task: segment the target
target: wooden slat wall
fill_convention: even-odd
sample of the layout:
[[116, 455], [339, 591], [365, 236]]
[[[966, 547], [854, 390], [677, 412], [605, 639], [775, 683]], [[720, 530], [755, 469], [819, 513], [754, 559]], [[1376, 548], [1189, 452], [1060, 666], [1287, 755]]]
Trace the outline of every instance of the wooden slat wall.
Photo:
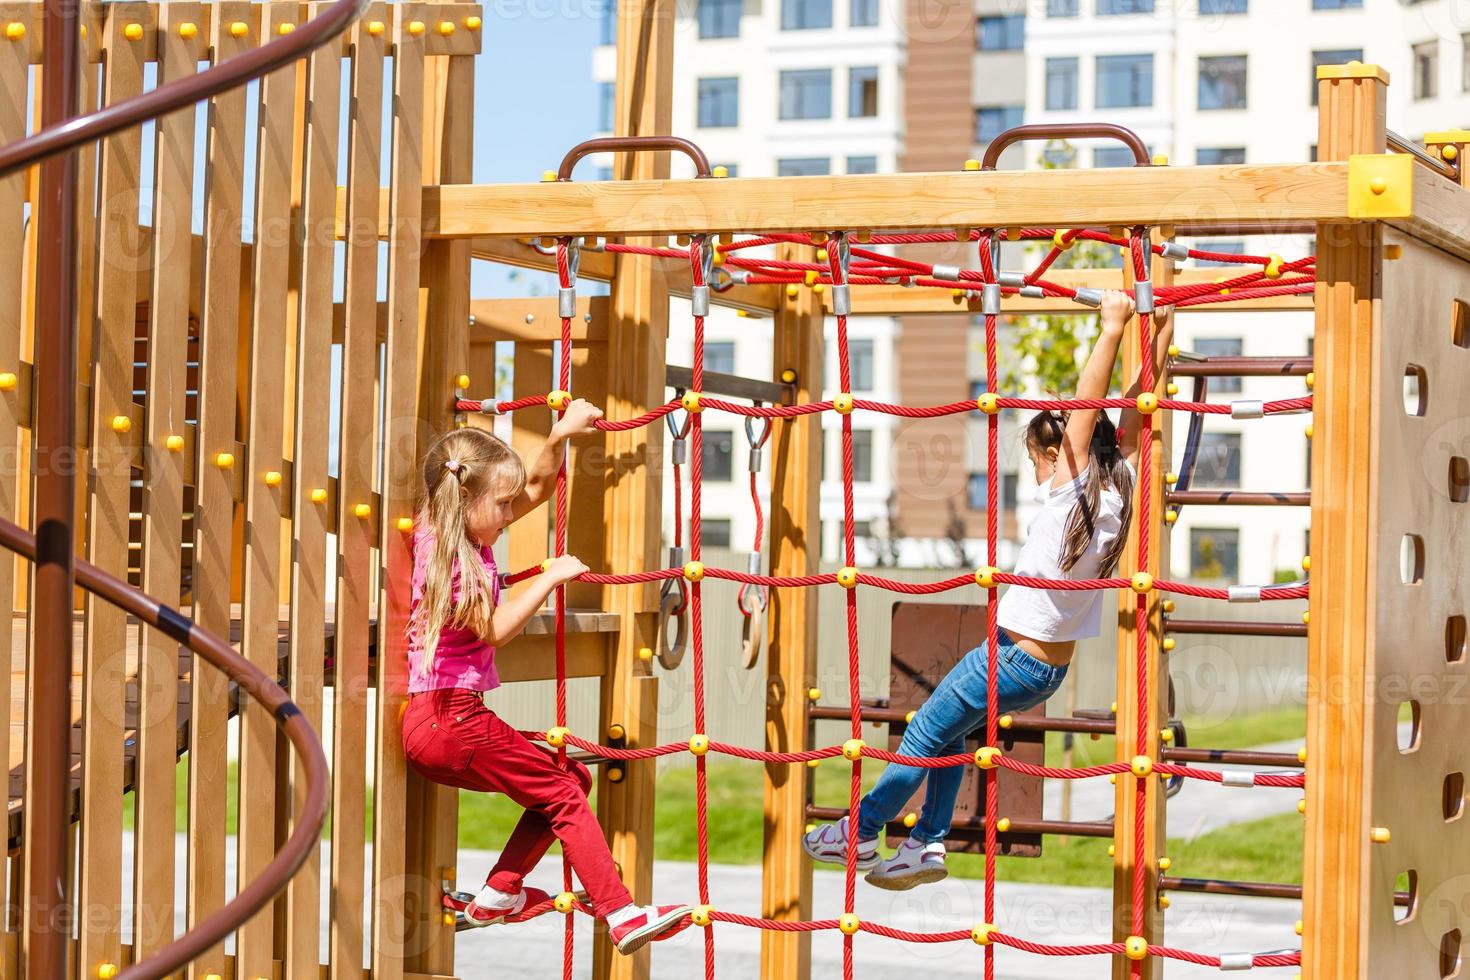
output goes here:
[[347, 178], [348, 194], [348, 232], [345, 255], [345, 319], [342, 352], [338, 496], [337, 503], [337, 564], [333, 734], [333, 832], [331, 856], [331, 919], [328, 960], [342, 974], [361, 969], [364, 928], [361, 907], [364, 873], [365, 712], [366, 708], [368, 625], [373, 573], [373, 523], [355, 515], [356, 504], [369, 502], [373, 486], [370, 448], [375, 440], [377, 341], [376, 313], [380, 166], [382, 133], [383, 62], [388, 36], [367, 31], [368, 24], [382, 19], [383, 5], [373, 4], [353, 29]]
[[[208, 109], [200, 341], [199, 422], [197, 438], [194, 560], [191, 584], [193, 619], [204, 628], [226, 636], [230, 628], [230, 594], [233, 562], [232, 529], [236, 502], [231, 471], [219, 465], [220, 454], [236, 452], [236, 389], [241, 267], [240, 227], [244, 172], [246, 89], [238, 88], [211, 99]], [[222, 905], [225, 899], [225, 853], [226, 797], [220, 790], [227, 778], [227, 681], [222, 673], [195, 656], [191, 674], [188, 845], [188, 921], [191, 926]], [[210, 37], [216, 64], [247, 50], [256, 31], [251, 3], [227, 2], [214, 5]], [[190, 980], [225, 971], [223, 947], [218, 945], [190, 966]], [[238, 20], [251, 28], [243, 37], [234, 37], [229, 26]]]
[[[23, 231], [26, 179], [23, 173], [0, 179], [0, 371], [15, 373], [22, 353], [25, 283], [23, 276], [25, 244]], [[28, 67], [22, 50], [13, 46], [0, 46], [0, 92], [17, 93], [13, 99], [0, 99], [0, 143], [8, 143], [26, 134]], [[25, 440], [19, 432], [20, 403], [16, 390], [0, 392], [0, 451], [21, 463], [20, 449]], [[6, 661], [7, 678], [5, 696], [0, 704], [0, 757], [8, 768], [11, 755], [11, 717], [10, 674], [14, 669], [13, 641], [8, 641]], [[15, 557], [0, 554], [0, 621], [12, 624], [17, 577]], [[0, 475], [0, 519], [15, 520], [18, 513], [18, 479], [20, 466]], [[5, 941], [0, 951], [0, 974], [18, 976], [18, 936], [9, 931], [0, 934]], [[0, 19], [13, 16], [13, 6], [0, 7]], [[7, 914], [0, 929], [12, 929], [11, 914]], [[22, 863], [16, 858], [14, 868]]]
[[[293, 547], [291, 551], [289, 632], [291, 638], [290, 691], [310, 725], [320, 732], [323, 719], [323, 661], [325, 645], [328, 507], [312, 499], [312, 493], [328, 486], [328, 426], [330, 390], [321, 380], [330, 376], [335, 245], [334, 236], [342, 66], [341, 51], [331, 46], [316, 51], [308, 61], [301, 149], [301, 245], [294, 371], [292, 478], [290, 484]], [[320, 862], [315, 851], [286, 892], [284, 912], [283, 976], [307, 976], [320, 959]], [[304, 801], [302, 772], [297, 754], [288, 751], [293, 825]], [[308, 14], [315, 16], [324, 5], [312, 3]]]
[[[380, 489], [381, 513], [375, 515], [380, 537], [381, 592], [379, 596], [377, 734], [374, 792], [373, 881], [374, 891], [372, 976], [377, 980], [401, 980], [404, 968], [405, 868], [407, 767], [401, 745], [401, 718], [407, 703], [406, 642], [413, 563], [411, 522], [418, 483], [417, 450], [418, 353], [421, 345], [420, 286], [420, 232], [425, 74], [423, 34], [411, 34], [408, 25], [424, 17], [422, 5], [409, 3], [398, 7], [394, 36], [387, 307], [388, 313], [382, 386], [385, 424]], [[408, 529], [398, 527], [402, 519], [411, 521]], [[452, 971], [452, 944], [446, 971]]]
[[[90, 381], [93, 392], [90, 422], [93, 437], [89, 462], [86, 535], [90, 562], [119, 576], [126, 576], [128, 561], [130, 484], [134, 437], [131, 430], [132, 368], [136, 323], [137, 231], [140, 131], [134, 127], [102, 142], [96, 316], [95, 326], [80, 320], [80, 333], [94, 335]], [[120, 609], [89, 596], [85, 604], [82, 697], [87, 709], [82, 715], [83, 784], [80, 835], [80, 908], [98, 911], [106, 926], [92, 919], [81, 937], [78, 966], [84, 975], [95, 975], [101, 963], [120, 964], [123, 755], [122, 742], [125, 720], [124, 681], [129, 650], [127, 619]], [[143, 51], [124, 36], [125, 25], [148, 15], [148, 8], [121, 4], [111, 8], [102, 40], [105, 51], [105, 99], [110, 105], [139, 93], [143, 85]]]
[[[195, 140], [195, 110], [191, 107], [160, 119], [155, 128], [152, 277], [148, 327], [143, 466], [142, 589], [168, 603], [180, 602], [184, 467], [183, 436], [185, 432]], [[135, 865], [133, 901], [136, 909], [147, 909], [146, 928], [134, 930], [133, 957], [140, 960], [173, 938], [174, 912], [178, 646], [157, 630], [145, 630], [139, 667], [136, 853], [149, 856]], [[202, 12], [198, 3], [172, 3], [161, 9], [158, 39], [159, 84], [194, 74], [205, 51], [203, 33], [187, 39], [178, 30], [183, 23], [198, 25]]]

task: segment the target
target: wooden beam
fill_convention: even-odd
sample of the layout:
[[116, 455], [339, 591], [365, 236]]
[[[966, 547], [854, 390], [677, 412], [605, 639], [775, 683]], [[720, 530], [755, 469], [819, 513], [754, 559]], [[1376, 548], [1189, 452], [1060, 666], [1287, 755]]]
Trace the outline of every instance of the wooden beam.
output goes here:
[[[1315, 555], [1309, 603], [1308, 673], [1318, 694], [1308, 699], [1306, 744], [1310, 766], [1305, 794], [1303, 976], [1309, 980], [1355, 980], [1380, 972], [1369, 967], [1370, 919], [1390, 907], [1373, 903], [1368, 888], [1371, 861], [1369, 787], [1365, 771], [1373, 766], [1372, 716], [1377, 696], [1367, 681], [1373, 671], [1376, 594], [1378, 472], [1374, 425], [1381, 413], [1403, 409], [1377, 403], [1377, 354], [1382, 273], [1381, 228], [1371, 224], [1359, 229], [1367, 235], [1341, 236], [1340, 229], [1325, 226], [1319, 231], [1314, 365], [1316, 376], [1311, 468], [1313, 477], [1311, 548]], [[1324, 159], [1343, 160], [1354, 154], [1385, 152], [1387, 83], [1379, 74], [1320, 81], [1319, 153]]]
[[1153, 225], [1227, 221], [1247, 234], [1269, 234], [1312, 221], [1349, 220], [1349, 164], [1340, 162], [1285, 165], [894, 174], [695, 180], [623, 180], [596, 183], [476, 184], [425, 187], [424, 236], [460, 238], [705, 233], [788, 232], [840, 229], [902, 230], [959, 227]]

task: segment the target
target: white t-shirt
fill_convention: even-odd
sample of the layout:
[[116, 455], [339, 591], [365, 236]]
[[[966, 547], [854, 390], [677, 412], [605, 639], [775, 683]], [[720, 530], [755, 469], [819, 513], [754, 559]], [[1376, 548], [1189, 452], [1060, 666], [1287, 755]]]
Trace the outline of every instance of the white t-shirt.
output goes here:
[[[1102, 557], [1120, 534], [1123, 497], [1113, 489], [1105, 486], [1100, 494], [1095, 534], [1083, 554], [1067, 573], [1060, 569], [1060, 553], [1070, 515], [1089, 477], [1086, 469], [1073, 480], [1044, 494], [1043, 507], [1032, 521], [1013, 570], [1015, 574], [1041, 578], [1082, 580], [1100, 577]], [[1000, 598], [997, 620], [1001, 628], [1038, 640], [1059, 641], [1075, 640], [1099, 635], [1101, 626], [1101, 605], [1105, 590], [1069, 591], [1040, 589], [1011, 584]]]

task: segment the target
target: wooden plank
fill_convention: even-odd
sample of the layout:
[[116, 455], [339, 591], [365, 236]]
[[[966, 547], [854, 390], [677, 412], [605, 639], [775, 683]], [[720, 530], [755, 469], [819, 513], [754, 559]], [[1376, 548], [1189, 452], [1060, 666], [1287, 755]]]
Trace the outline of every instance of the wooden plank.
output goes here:
[[[25, 296], [28, 281], [24, 276], [26, 243], [24, 209], [26, 198], [26, 178], [24, 172], [0, 179], [0, 266], [0, 364], [13, 373], [20, 360], [25, 329]], [[8, 143], [26, 135], [28, 67], [19, 48], [0, 46], [0, 91], [14, 94], [9, 99], [0, 99], [0, 143]], [[17, 521], [19, 489], [23, 467], [22, 446], [27, 442], [18, 425], [20, 406], [17, 392], [0, 392], [0, 433], [4, 433], [0, 451], [16, 461], [0, 478], [0, 519]], [[11, 620], [19, 584], [25, 575], [17, 573], [17, 557], [0, 554], [0, 622]], [[12, 910], [0, 924], [0, 972], [9, 977], [19, 975], [19, 936], [10, 920], [19, 910]], [[12, 749], [20, 749], [24, 738], [12, 742], [11, 719], [25, 719], [25, 710], [15, 713], [8, 699], [0, 707], [0, 760], [9, 760]], [[2, 663], [13, 675], [16, 650], [9, 646]], [[12, 16], [13, 7], [0, 8], [0, 18]], [[12, 863], [17, 870], [22, 862], [18, 860]], [[23, 658], [25, 650], [23, 642], [19, 652]]]
[[[774, 421], [771, 442], [770, 575], [805, 575], [817, 572], [820, 559], [819, 511], [823, 430], [793, 418]], [[766, 733], [769, 750], [789, 751], [807, 747], [807, 691], [816, 684], [818, 596], [810, 589], [772, 590], [768, 620]], [[761, 915], [792, 921], [812, 918], [812, 867], [802, 851], [808, 783], [807, 771], [784, 765], [766, 765], [764, 783], [764, 832]], [[795, 301], [775, 314], [772, 376], [792, 369], [797, 379], [796, 399], [803, 403], [821, 399], [823, 374], [823, 319], [811, 290], [803, 290]], [[809, 977], [810, 973], [810, 935], [806, 933], [762, 932], [761, 976]]]
[[[470, 260], [467, 242], [428, 244], [423, 255], [421, 286], [426, 290], [425, 329], [423, 333], [417, 412], [421, 425], [417, 459], [427, 449], [428, 440], [451, 428], [454, 377], [468, 367], [468, 341]], [[458, 791], [431, 783], [410, 770], [406, 790], [408, 836], [418, 843], [407, 855], [407, 875], [413, 884], [406, 899], [414, 910], [408, 928], [420, 950], [405, 962], [405, 968], [432, 972], [453, 970], [455, 933], [437, 916], [440, 877], [444, 868], [455, 865], [458, 807]], [[423, 182], [455, 183], [471, 181], [475, 115], [473, 59], [461, 58], [436, 59], [425, 66], [421, 172]]]
[[[184, 452], [169, 445], [185, 433], [191, 281], [191, 258], [195, 148], [195, 111], [192, 106], [158, 120], [155, 130], [152, 208], [151, 265], [142, 493], [141, 588], [164, 603], [178, 605], [181, 600]], [[133, 954], [141, 960], [174, 938], [174, 839], [175, 835], [179, 645], [157, 630], [144, 630], [139, 662], [135, 838], [137, 852], [151, 857], [135, 866], [133, 907], [148, 912], [134, 932]], [[175, 3], [161, 10], [158, 59], [160, 84], [194, 74], [206, 52], [202, 35], [184, 39], [177, 28], [184, 22], [197, 24], [203, 12], [199, 3]]]
[[[1385, 406], [1364, 404], [1365, 394], [1379, 391], [1378, 345], [1382, 231], [1378, 225], [1364, 225], [1348, 236], [1326, 226], [1319, 230], [1314, 358], [1315, 372], [1311, 549], [1315, 556], [1309, 605], [1308, 671], [1321, 693], [1307, 704], [1308, 774], [1304, 849], [1303, 976], [1311, 980], [1370, 977], [1367, 942], [1373, 906], [1368, 893], [1371, 814], [1364, 774], [1375, 766], [1372, 705], [1377, 694], [1367, 686], [1374, 660], [1378, 549], [1375, 530], [1381, 491], [1374, 426]], [[1320, 82], [1319, 156], [1341, 161], [1354, 153], [1385, 152], [1386, 82], [1367, 77]]]
[[[332, 333], [328, 322], [334, 291], [334, 245], [329, 235], [335, 207], [342, 64], [340, 49], [322, 48], [306, 62], [301, 170], [301, 246], [294, 372], [294, 402], [291, 422], [293, 461], [290, 484], [292, 549], [290, 563], [290, 692], [314, 730], [322, 730], [324, 682], [327, 508], [312, 499], [313, 492], [327, 487], [329, 387], [320, 380], [330, 376]], [[302, 976], [320, 962], [320, 861], [315, 852], [291, 883], [285, 897], [283, 971], [286, 976]], [[304, 775], [294, 751], [289, 762], [293, 827], [304, 801]], [[308, 15], [318, 16], [324, 5], [311, 4]]]
[[[198, 625], [219, 635], [230, 630], [230, 596], [233, 560], [234, 471], [217, 465], [221, 453], [235, 454], [238, 326], [241, 309], [241, 226], [244, 170], [246, 90], [242, 87], [216, 96], [208, 105], [200, 331], [200, 356], [192, 582], [192, 615]], [[227, 677], [201, 658], [195, 656], [191, 680], [189, 773], [188, 878], [188, 924], [195, 924], [225, 903], [225, 799], [219, 789], [227, 779]], [[228, 28], [233, 21], [248, 22], [254, 5], [245, 1], [215, 4], [209, 40], [216, 64], [242, 53], [253, 43], [251, 34], [236, 38]], [[195, 960], [188, 973], [192, 980], [225, 971], [223, 944]]]
[[337, 537], [333, 735], [333, 823], [328, 961], [337, 972], [350, 973], [362, 969], [363, 924], [360, 899], [364, 886], [365, 727], [369, 610], [372, 600], [374, 524], [355, 515], [356, 504], [368, 502], [373, 489], [372, 446], [375, 439], [377, 342], [376, 307], [379, 164], [382, 134], [383, 60], [389, 37], [366, 30], [369, 22], [382, 19], [383, 4], [372, 4], [353, 29], [347, 175], [350, 225], [354, 232], [346, 243], [344, 297], [347, 304], [341, 360], [341, 405], [338, 454]]
[[[423, 10], [418, 4], [399, 4], [394, 43], [387, 306], [388, 312], [382, 385], [384, 403], [383, 462], [378, 520], [382, 575], [379, 599], [378, 650], [377, 744], [375, 750], [373, 861], [373, 938], [372, 975], [379, 980], [402, 980], [408, 951], [401, 946], [407, 909], [406, 811], [408, 770], [402, 747], [401, 719], [407, 706], [407, 642], [414, 561], [411, 526], [418, 482], [418, 357], [422, 336], [419, 295], [421, 240], [418, 236], [423, 164], [425, 93], [424, 45], [405, 26]], [[439, 911], [433, 904], [423, 911], [434, 917]], [[446, 969], [453, 970], [452, 946]], [[410, 529], [399, 528], [399, 521], [409, 521]]]
[[[90, 369], [93, 397], [89, 423], [92, 433], [86, 519], [87, 552], [90, 562], [117, 575], [126, 575], [128, 564], [129, 506], [132, 453], [126, 431], [115, 431], [114, 419], [129, 418], [132, 401], [131, 371], [136, 323], [135, 293], [140, 131], [132, 128], [107, 139], [101, 145], [98, 275], [95, 328], [80, 331], [94, 336]], [[126, 617], [121, 609], [87, 595], [81, 692], [85, 706], [82, 731], [83, 781], [80, 833], [80, 908], [111, 911], [86, 917], [80, 938], [78, 971], [94, 975], [104, 963], [120, 964], [122, 821], [122, 742], [125, 668], [129, 652]], [[129, 5], [112, 6], [101, 43], [106, 52], [105, 100], [110, 105], [143, 91], [143, 67], [139, 50], [124, 37], [124, 24], [147, 13]], [[137, 918], [148, 945], [157, 943], [153, 914], [161, 911], [152, 901]], [[169, 911], [162, 917], [172, 939], [172, 874], [166, 895], [160, 896]]]
[[[267, 475], [282, 470], [284, 347], [287, 314], [286, 293], [290, 254], [290, 187], [297, 80], [294, 66], [288, 66], [261, 79], [257, 114], [254, 237], [252, 280], [256, 286], [250, 322], [246, 436], [242, 655], [268, 672], [275, 669], [280, 586], [283, 489]], [[275, 769], [276, 722], [260, 704], [250, 699], [240, 705], [238, 872], [239, 881], [255, 880], [274, 854], [276, 799]], [[248, 920], [236, 933], [236, 967], [242, 976], [268, 975], [276, 955], [270, 907]], [[301, 22], [301, 4], [275, 1], [262, 7], [262, 37], [275, 36], [284, 25], [294, 27]]]
[[[470, 303], [471, 318], [470, 343], [475, 344], [502, 341], [525, 341], [547, 344], [560, 340], [560, 321], [556, 297], [528, 297], [509, 299], [472, 299]], [[610, 299], [605, 296], [578, 296], [578, 314], [572, 321], [572, 338], [574, 343], [606, 342]]]
[[[1131, 935], [1143, 935], [1151, 944], [1163, 941], [1163, 914], [1158, 904], [1158, 859], [1167, 837], [1162, 779], [1157, 777], [1146, 779], [1141, 830], [1137, 808], [1138, 781], [1129, 774], [1116, 780], [1113, 871], [1114, 941], [1124, 941]], [[1117, 597], [1117, 759], [1127, 762], [1139, 755], [1160, 759], [1159, 734], [1168, 722], [1168, 668], [1162, 652], [1160, 594], [1155, 591], [1148, 594], [1143, 676], [1147, 681], [1147, 697], [1141, 703], [1137, 695], [1140, 678], [1137, 608], [1139, 596], [1131, 590], [1119, 590]], [[1154, 414], [1150, 442], [1140, 450], [1140, 468], [1133, 501], [1133, 524], [1115, 574], [1126, 575], [1143, 570], [1158, 579], [1168, 577], [1170, 548], [1164, 522], [1164, 476], [1171, 458], [1172, 412]], [[1122, 346], [1122, 379], [1129, 385], [1149, 353], [1142, 343], [1137, 318], [1126, 329]], [[1138, 964], [1139, 974], [1132, 974], [1133, 960], [1114, 955], [1111, 972], [1115, 980], [1152, 980], [1165, 972], [1160, 960], [1151, 956]], [[1135, 930], [1131, 921], [1135, 868], [1135, 834], [1143, 836], [1144, 874], [1144, 901], [1141, 927]], [[1157, 287], [1173, 284], [1172, 264], [1155, 256], [1150, 263], [1150, 276]], [[1153, 393], [1164, 397], [1167, 371], [1156, 375]], [[1131, 260], [1127, 260], [1123, 277], [1130, 288], [1134, 281]], [[1142, 453], [1149, 453], [1149, 481], [1143, 482]], [[1140, 744], [1137, 729], [1140, 712], [1144, 718], [1146, 740]], [[1146, 528], [1149, 544], [1145, 560], [1140, 543]], [[1148, 522], [1141, 517], [1146, 494]]]
[[828, 229], [902, 230], [961, 227], [1151, 225], [1228, 221], [1248, 234], [1268, 234], [1307, 221], [1340, 221], [1348, 219], [1348, 166], [1343, 162], [1281, 165], [991, 172], [964, 172], [690, 180], [622, 180], [594, 183], [560, 182], [432, 186], [424, 188], [424, 237], [514, 237], [696, 233], [795, 232]]

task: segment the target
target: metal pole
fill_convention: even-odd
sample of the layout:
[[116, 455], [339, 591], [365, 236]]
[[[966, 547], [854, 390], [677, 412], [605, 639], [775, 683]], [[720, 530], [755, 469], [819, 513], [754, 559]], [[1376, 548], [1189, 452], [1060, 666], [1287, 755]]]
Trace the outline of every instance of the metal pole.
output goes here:
[[[28, 795], [25, 803], [26, 937], [21, 974], [33, 977], [65, 977], [71, 916], [66, 915], [70, 878], [67, 867], [70, 695], [72, 660], [73, 538], [76, 353], [76, 193], [78, 166], [74, 151], [51, 157], [41, 164], [38, 237], [38, 292], [36, 346], [34, 501], [37, 554], [32, 595], [34, 642], [29, 666], [33, 693], [29, 706], [27, 749]], [[79, 84], [79, 6], [71, 0], [46, 0], [42, 108], [42, 127], [60, 125], [76, 115]]]

